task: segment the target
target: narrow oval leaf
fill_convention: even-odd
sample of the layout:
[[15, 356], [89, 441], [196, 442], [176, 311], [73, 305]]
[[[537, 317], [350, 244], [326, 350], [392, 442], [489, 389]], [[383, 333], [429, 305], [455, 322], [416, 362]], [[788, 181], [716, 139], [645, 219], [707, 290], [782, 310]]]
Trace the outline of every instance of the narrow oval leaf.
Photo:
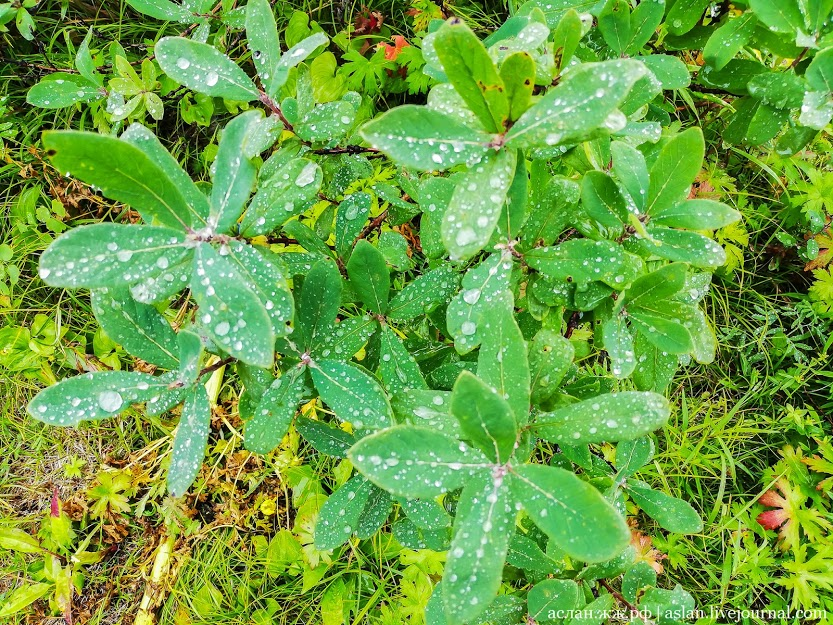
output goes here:
[[567, 282], [579, 285], [598, 280], [618, 284], [624, 282], [623, 267], [625, 256], [621, 246], [607, 240], [593, 241], [589, 239], [573, 239], [552, 247], [538, 248], [531, 250], [524, 255], [526, 262], [550, 281]]
[[643, 240], [637, 241], [638, 249], [644, 250], [657, 256], [673, 261], [686, 262], [699, 267], [714, 268], [722, 266], [726, 261], [726, 254], [724, 249], [715, 241], [696, 232], [668, 228], [660, 226], [649, 226], [648, 233], [654, 241], [650, 242]]
[[459, 164], [477, 161], [489, 151], [490, 135], [472, 128], [440, 112], [416, 105], [404, 105], [392, 109], [363, 126], [359, 133], [371, 146], [385, 153], [402, 165], [425, 171], [447, 169]]
[[538, 405], [550, 398], [559, 390], [559, 385], [572, 364], [575, 356], [575, 348], [570, 340], [566, 338], [559, 333], [545, 328], [539, 331], [530, 343], [528, 349], [529, 355], [531, 398], [533, 403]]
[[414, 426], [402, 425], [387, 429], [362, 439], [348, 452], [348, 457], [362, 474], [379, 486], [394, 495], [409, 498], [430, 498], [461, 487], [483, 471], [491, 471], [492, 465], [482, 453], [434, 430]]
[[285, 374], [274, 381], [262, 396], [251, 420], [245, 423], [244, 432], [244, 441], [247, 449], [256, 453], [265, 454], [277, 448], [286, 434], [292, 421], [304, 392], [303, 376], [300, 371], [296, 369]]
[[37, 553], [42, 551], [39, 541], [35, 537], [20, 529], [8, 527], [0, 528], [0, 548], [6, 549], [22, 553]]
[[388, 318], [397, 321], [407, 321], [428, 313], [450, 300], [457, 291], [460, 283], [460, 274], [450, 265], [443, 265], [420, 276], [408, 284], [391, 300], [388, 313]]
[[392, 425], [392, 412], [386, 395], [380, 384], [374, 377], [352, 364], [335, 361], [322, 360], [311, 366], [311, 375], [322, 400], [331, 407], [340, 420], [351, 423], [355, 429], [379, 429]]
[[533, 521], [568, 555], [585, 562], [601, 562], [612, 558], [626, 548], [630, 539], [630, 532], [622, 515], [592, 486], [569, 471], [550, 466], [529, 464], [515, 468], [511, 476], [511, 489]]
[[682, 500], [652, 489], [645, 483], [634, 479], [628, 481], [626, 489], [628, 493], [637, 505], [648, 515], [658, 522], [661, 527], [671, 532], [685, 534], [693, 534], [702, 531], [703, 525], [701, 518], [690, 504]]
[[390, 274], [384, 257], [378, 249], [363, 238], [356, 245], [347, 264], [347, 270], [351, 284], [361, 300], [370, 310], [378, 314], [384, 314], [387, 309], [390, 286]]
[[489, 475], [478, 475], [471, 480], [462, 491], [457, 507], [453, 537], [448, 553], [443, 578], [443, 593], [446, 616], [454, 623], [468, 623], [484, 612], [497, 594], [502, 580], [503, 568], [517, 512], [514, 507], [508, 488], [501, 479], [494, 479]]
[[389, 326], [383, 324], [380, 336], [379, 357], [379, 373], [389, 392], [393, 394], [411, 389], [427, 389], [428, 386], [414, 357], [407, 349]]
[[213, 231], [220, 233], [229, 232], [240, 216], [252, 190], [256, 175], [256, 167], [252, 159], [248, 145], [255, 142], [256, 127], [262, 118], [261, 112], [256, 110], [246, 112], [232, 119], [222, 131], [213, 167], [215, 172], [211, 189], [210, 202], [211, 207], [209, 225]]
[[275, 337], [281, 337], [290, 333], [294, 312], [294, 302], [285, 272], [279, 265], [279, 257], [265, 248], [258, 248], [240, 241], [234, 241], [229, 244], [227, 258], [238, 273], [246, 279], [246, 284], [254, 291], [270, 318]]
[[136, 403], [158, 401], [160, 395], [166, 391], [171, 379], [158, 378], [146, 373], [118, 371], [104, 371], [71, 377], [44, 389], [28, 404], [27, 411], [32, 417], [49, 425], [74, 426], [85, 420], [101, 420], [118, 414]]
[[82, 78], [69, 74], [55, 74], [37, 83], [27, 92], [26, 101], [30, 105], [47, 109], [55, 109], [68, 107], [78, 103], [85, 103], [105, 98], [107, 94], [101, 87]]
[[335, 264], [329, 261], [321, 260], [314, 265], [304, 279], [298, 304], [296, 331], [300, 334], [299, 340], [307, 349], [316, 343], [321, 343], [324, 337], [329, 331], [336, 318], [340, 304], [342, 286], [341, 277]]
[[330, 495], [319, 513], [315, 528], [314, 539], [316, 549], [323, 551], [335, 549], [346, 542], [353, 533], [357, 530], [361, 516], [372, 494], [376, 491], [376, 487], [362, 475], [356, 475], [340, 488]]
[[705, 150], [705, 144], [702, 132], [699, 127], [692, 127], [673, 137], [664, 145], [650, 171], [650, 181], [646, 209], [649, 214], [653, 214], [664, 208], [669, 208], [684, 199], [701, 168]]
[[89, 184], [99, 188], [104, 196], [131, 206], [140, 212], [148, 224], [155, 220], [163, 225], [183, 230], [194, 223], [192, 216], [193, 212], [178, 186], [154, 160], [134, 145], [114, 137], [90, 132], [68, 131], [46, 131], [43, 136], [43, 145], [52, 163], [60, 172], [70, 174]]
[[502, 294], [509, 289], [513, 263], [508, 253], [494, 253], [477, 266], [471, 268], [463, 275], [461, 291], [450, 301], [446, 314], [446, 328], [455, 341], [455, 347], [459, 354], [468, 353], [481, 344], [483, 336], [481, 320], [485, 312], [490, 308], [501, 304]]
[[247, 102], [257, 100], [259, 95], [258, 89], [247, 75], [230, 59], [212, 46], [181, 37], [164, 37], [155, 46], [156, 58], [163, 71], [175, 81], [198, 93], [230, 100]]
[[91, 295], [92, 308], [98, 322], [111, 339], [122, 346], [131, 354], [148, 362], [169, 370], [176, 369], [179, 363], [176, 333], [155, 307], [137, 302], [131, 296], [126, 286], [116, 288], [94, 290]]
[[248, 207], [239, 227], [241, 233], [247, 237], [268, 234], [276, 230], [287, 221], [307, 208], [317, 196], [324, 176], [319, 165], [307, 159], [297, 158], [290, 161], [272, 176], [260, 184]]
[[695, 230], [718, 229], [741, 220], [741, 213], [720, 202], [704, 199], [686, 200], [668, 208], [662, 209], [655, 212], [652, 218], [653, 223], [665, 226]]
[[514, 175], [516, 163], [516, 153], [511, 150], [502, 150], [495, 154], [483, 159], [479, 164], [472, 167], [463, 178], [459, 180], [443, 218], [442, 227], [442, 240], [452, 259], [457, 260], [471, 257], [485, 246], [491, 237], [501, 213]]
[[339, 428], [334, 427], [322, 422], [301, 416], [296, 420], [295, 427], [304, 439], [318, 452], [329, 456], [345, 458], [349, 449], [355, 444], [356, 440], [353, 435]]
[[509, 104], [504, 84], [489, 54], [481, 41], [461, 19], [451, 19], [439, 29], [434, 39], [434, 47], [447, 77], [456, 90], [487, 130], [491, 132], [503, 132], [509, 113]]
[[489, 386], [469, 372], [463, 372], [455, 383], [451, 397], [451, 411], [460, 423], [462, 437], [473, 444], [492, 460], [504, 465], [513, 454], [518, 435], [518, 423], [508, 403]]
[[603, 127], [606, 121], [624, 99], [635, 82], [647, 72], [643, 64], [631, 60], [617, 60], [598, 63], [584, 63], [567, 73], [559, 85], [551, 89], [517, 121], [506, 135], [506, 146], [511, 147], [542, 147], [576, 143], [586, 138], [593, 132]]
[[209, 211], [208, 199], [174, 157], [162, 144], [154, 133], [144, 126], [138, 123], [132, 123], [119, 138], [144, 152], [154, 163], [160, 167], [180, 191], [191, 211], [191, 223], [193, 227], [205, 226]]
[[[483, 340], [478, 357], [477, 376], [496, 391], [508, 403], [519, 425], [527, 423], [530, 406], [530, 373], [527, 346], [514, 315], [514, 309], [511, 305], [498, 304], [487, 310], [483, 317]], [[511, 303], [511, 297], [508, 293], [504, 300]]]
[[194, 259], [194, 278], [191, 283], [192, 292], [199, 307], [198, 318], [213, 341], [230, 355], [248, 364], [265, 368], [273, 365], [275, 338], [271, 320], [265, 308], [256, 294], [252, 291], [227, 257], [221, 255], [208, 244], [202, 243], [197, 247]]
[[551, 412], [541, 413], [531, 426], [540, 437], [550, 441], [573, 445], [635, 439], [645, 435], [663, 426], [668, 419], [670, 412], [669, 404], [664, 397], [655, 393], [626, 391], [617, 393], [612, 393], [579, 402]]
[[338, 360], [349, 360], [364, 346], [379, 327], [379, 322], [368, 314], [361, 317], [345, 318], [331, 326], [331, 331], [324, 334], [320, 343], [315, 346], [310, 352], [314, 360], [318, 358], [328, 358]]
[[252, 60], [266, 92], [270, 94], [274, 93], [273, 82], [279, 74], [278, 64], [281, 56], [280, 43], [277, 26], [271, 5], [267, 0], [250, 0], [246, 5], [245, 25], [247, 44], [252, 53]]
[[90, 288], [105, 287], [136, 283], [148, 275], [158, 275], [182, 260], [190, 253], [183, 233], [167, 228], [151, 226], [134, 226], [106, 223], [100, 223], [73, 228], [56, 239], [40, 257], [39, 275], [48, 285], [73, 288], [84, 287]]
[[173, 449], [167, 479], [168, 490], [172, 497], [178, 497], [184, 494], [196, 478], [202, 465], [210, 431], [211, 408], [206, 390], [203, 385], [197, 385], [186, 396], [173, 444]]
[[154, 18], [165, 21], [171, 21], [189, 24], [198, 20], [198, 16], [184, 7], [168, 0], [127, 0], [127, 4], [139, 12]]

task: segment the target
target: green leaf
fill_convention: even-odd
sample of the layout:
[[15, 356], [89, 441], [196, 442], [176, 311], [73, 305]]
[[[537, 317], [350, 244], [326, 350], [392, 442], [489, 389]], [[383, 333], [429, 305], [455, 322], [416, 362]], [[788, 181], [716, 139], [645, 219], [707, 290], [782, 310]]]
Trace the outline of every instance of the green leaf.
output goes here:
[[817, 91], [829, 93], [833, 92], [833, 48], [826, 48], [815, 55], [805, 71], [805, 79], [812, 89]]
[[667, 299], [677, 294], [684, 288], [688, 270], [687, 264], [682, 263], [671, 263], [636, 279], [626, 292], [626, 306], [646, 304]]
[[380, 487], [394, 495], [410, 498], [430, 498], [463, 486], [483, 471], [491, 471], [492, 465], [482, 453], [434, 430], [415, 426], [399, 425], [363, 438], [349, 451], [348, 457], [359, 471]]
[[623, 268], [625, 256], [621, 246], [607, 240], [593, 241], [589, 239], [573, 239], [552, 247], [536, 248], [526, 253], [524, 257], [529, 266], [539, 271], [543, 276], [552, 281], [565, 282], [581, 285], [598, 280], [617, 284], [624, 281]]
[[68, 107], [78, 103], [86, 103], [105, 98], [106, 94], [102, 92], [102, 88], [95, 83], [91, 83], [81, 77], [70, 74], [58, 73], [42, 79], [27, 92], [26, 101], [30, 105], [47, 109], [55, 109]]
[[342, 281], [340, 273], [334, 263], [326, 260], [322, 260], [314, 264], [304, 280], [298, 305], [296, 331], [300, 334], [299, 341], [305, 348], [310, 348], [313, 344], [321, 342], [324, 336], [329, 332], [338, 312], [341, 299]]
[[252, 60], [266, 92], [271, 95], [275, 92], [273, 88], [274, 82], [279, 76], [280, 42], [276, 23], [272, 8], [268, 0], [251, 0], [246, 4], [245, 27], [247, 44], [252, 53]]
[[552, 35], [554, 59], [556, 67], [559, 73], [565, 68], [573, 57], [583, 34], [583, 25], [579, 13], [571, 8], [564, 13], [558, 20]]
[[690, 31], [699, 23], [710, 3], [710, 0], [689, 0], [685, 2], [675, 2], [669, 11], [666, 17], [665, 22], [670, 33], [674, 35], [682, 35]]
[[[672, 311], [669, 315], [667, 310], [673, 306], [673, 302], [656, 302], [649, 308], [633, 306], [628, 309], [628, 316], [633, 327], [641, 333], [658, 348], [666, 352], [677, 354], [689, 353], [694, 348], [691, 333], [683, 323], [676, 318]], [[680, 310], [678, 305], [675, 310]]]
[[622, 584], [622, 593], [625, 598], [631, 602], [636, 603], [641, 592], [648, 588], [656, 585], [657, 581], [657, 572], [646, 562], [638, 562], [624, 573]]
[[657, 347], [642, 333], [637, 333], [634, 344], [635, 352], [638, 363], [633, 375], [634, 383], [639, 390], [661, 392], [669, 385], [677, 367], [678, 360], [677, 356], [664, 351]]
[[368, 314], [361, 317], [346, 318], [331, 326], [330, 330], [322, 335], [321, 340], [310, 352], [313, 358], [332, 358], [342, 360], [348, 360], [365, 345], [370, 337], [375, 333], [379, 326], [379, 322]]
[[695, 230], [718, 229], [741, 220], [741, 214], [724, 203], [705, 199], [694, 199], [683, 201], [673, 206], [655, 211], [652, 217], [653, 223], [665, 226]]
[[496, 226], [515, 172], [516, 160], [516, 152], [509, 150], [502, 150], [495, 154], [491, 155], [472, 167], [458, 183], [443, 217], [442, 228], [442, 239], [453, 260], [469, 258], [483, 248], [488, 242]]
[[518, 436], [518, 423], [508, 403], [492, 388], [469, 372], [463, 372], [455, 383], [451, 398], [451, 412], [459, 421], [463, 438], [471, 442], [492, 460], [500, 464], [505, 464], [512, 455]]
[[702, 521], [696, 511], [686, 502], [659, 491], [653, 490], [646, 483], [631, 478], [627, 483], [626, 490], [635, 503], [648, 515], [654, 519], [662, 527], [670, 532], [685, 534], [693, 534], [702, 531], [703, 527]]
[[606, 43], [620, 56], [625, 52], [632, 37], [631, 18], [631, 11], [630, 6], [626, 0], [608, 0], [604, 5], [597, 18], [598, 28]]
[[399, 503], [410, 521], [416, 526], [422, 529], [435, 530], [449, 527], [451, 524], [451, 519], [443, 506], [433, 499], [410, 499], [398, 498]]
[[265, 248], [257, 248], [241, 241], [232, 241], [227, 248], [228, 253], [226, 257], [238, 274], [246, 279], [246, 285], [253, 290], [271, 320], [274, 335], [279, 338], [290, 333], [290, 325], [293, 319], [294, 305], [292, 294], [284, 271], [279, 264], [281, 258]]
[[558, 569], [558, 564], [543, 552], [541, 548], [535, 541], [517, 532], [511, 539], [507, 556], [507, 564], [523, 570], [538, 573], [548, 574], [555, 573]]
[[488, 475], [479, 475], [472, 478], [463, 489], [457, 508], [454, 531], [443, 576], [443, 594], [446, 616], [454, 623], [470, 622], [486, 610], [500, 587], [504, 562], [517, 513], [508, 490], [501, 479], [494, 479]]
[[38, 582], [20, 586], [6, 596], [4, 602], [0, 608], [0, 617], [9, 617], [20, 612], [39, 599], [44, 597], [54, 590], [55, 586], [51, 583], [44, 583]]
[[627, 54], [636, 54], [653, 37], [663, 18], [665, 7], [665, 0], [648, 1], [641, 2], [636, 6], [631, 15], [630, 22], [631, 37], [623, 51]]
[[509, 113], [509, 104], [504, 85], [484, 45], [461, 19], [451, 19], [439, 29], [434, 40], [434, 46], [445, 73], [451, 83], [472, 111], [489, 132], [502, 132]]
[[139, 211], [146, 223], [156, 220], [162, 225], [183, 230], [199, 221], [180, 190], [177, 181], [172, 180], [154, 160], [137, 147], [115, 137], [89, 132], [67, 131], [46, 131], [43, 136], [43, 145], [52, 163], [60, 172], [70, 174], [91, 185], [98, 187], [104, 196], [126, 204]]
[[357, 530], [361, 516], [372, 494], [376, 491], [376, 487], [363, 476], [357, 475], [333, 493], [329, 497], [319, 513], [315, 528], [314, 539], [316, 549], [323, 551], [334, 549], [345, 543], [353, 533]]
[[255, 127], [262, 119], [261, 111], [251, 110], [234, 118], [223, 128], [214, 164], [215, 172], [210, 198], [211, 211], [209, 221], [209, 225], [214, 232], [223, 233], [229, 232], [236, 223], [242, 212], [254, 185], [257, 170], [252, 158], [250, 144], [254, 141]]
[[659, 54], [651, 54], [653, 55], [637, 57], [651, 72], [657, 80], [663, 90], [682, 89], [689, 86], [691, 82], [691, 78], [687, 67], [681, 60], [674, 56]]
[[127, 287], [94, 290], [91, 295], [92, 308], [98, 322], [111, 339], [122, 346], [130, 353], [148, 362], [169, 370], [176, 369], [179, 363], [177, 352], [177, 335], [162, 315], [152, 306], [136, 302], [131, 296]]
[[287, 432], [297, 409], [304, 392], [304, 379], [300, 371], [296, 369], [275, 380], [263, 394], [251, 420], [245, 423], [244, 438], [246, 449], [261, 454], [265, 454], [277, 448]]
[[510, 286], [510, 280], [513, 264], [508, 253], [494, 253], [479, 265], [468, 270], [464, 275], [462, 281], [462, 290], [450, 301], [446, 315], [446, 327], [450, 336], [454, 338], [455, 346], [458, 353], [465, 354], [476, 348], [482, 341], [482, 317], [489, 308], [499, 305]]
[[353, 435], [343, 430], [315, 420], [300, 416], [295, 423], [295, 427], [308, 443], [318, 452], [329, 456], [345, 458], [350, 447], [357, 441]]
[[[329, 39], [325, 33], [321, 32], [314, 32], [300, 41], [291, 46], [279, 59], [277, 71], [274, 80], [272, 81], [271, 88], [267, 91], [270, 96], [275, 97], [280, 89], [286, 82], [289, 76], [289, 70], [307, 59], [314, 51], [327, 43]], [[290, 39], [287, 35], [287, 43]]]
[[527, 599], [530, 618], [537, 622], [547, 623], [558, 620], [549, 618], [549, 614], [567, 613], [575, 608], [579, 601], [579, 588], [574, 580], [546, 579], [533, 586], [529, 591]]
[[174, 157], [162, 144], [154, 133], [139, 123], [134, 123], [129, 126], [121, 136], [121, 140], [133, 145], [143, 152], [160, 168], [179, 190], [192, 212], [191, 217], [192, 226], [205, 226], [210, 209], [208, 199]]
[[55, 240], [40, 257], [39, 275], [48, 285], [75, 288], [81, 287], [94, 288], [136, 283], [145, 276], [163, 274], [165, 270], [186, 258], [191, 252], [186, 246], [184, 234], [172, 229], [153, 226], [132, 226], [108, 223], [101, 223], [77, 227], [68, 231]]
[[170, 78], [194, 91], [214, 97], [218, 97], [230, 100], [248, 102], [257, 100], [259, 95], [258, 89], [248, 76], [228, 57], [210, 45], [179, 37], [164, 37], [155, 46], [156, 59], [162, 69]]
[[531, 374], [531, 399], [533, 404], [539, 405], [547, 400], [557, 392], [560, 384], [573, 362], [575, 355], [575, 349], [571, 341], [557, 332], [544, 328], [537, 333], [529, 345], [529, 363]]
[[589, 172], [582, 178], [581, 187], [581, 197], [582, 205], [587, 215], [606, 228], [621, 230], [623, 223], [627, 223], [629, 211], [625, 198], [614, 180], [603, 172], [594, 170]]
[[331, 407], [339, 419], [351, 423], [355, 429], [382, 429], [392, 424], [392, 412], [387, 397], [379, 383], [373, 376], [350, 364], [331, 360], [321, 360], [311, 367], [311, 375], [322, 400]]
[[617, 444], [616, 451], [615, 465], [620, 475], [629, 476], [634, 474], [641, 468], [650, 462], [654, 454], [655, 448], [654, 441], [648, 436], [628, 441], [623, 441]]
[[188, 24], [198, 21], [198, 16], [186, 8], [168, 0], [127, 0], [127, 4], [142, 14], [164, 21], [170, 21]]
[[734, 18], [730, 15], [728, 20], [713, 32], [703, 50], [703, 55], [706, 62], [717, 70], [724, 68], [729, 61], [734, 58], [741, 49], [748, 44], [752, 37], [757, 23], [754, 12], [745, 10], [741, 15]]
[[165, 391], [170, 383], [170, 379], [137, 372], [105, 371], [71, 377], [40, 391], [27, 407], [28, 413], [37, 420], [53, 425], [64, 426], [75, 426], [84, 420], [100, 420], [119, 414], [133, 404], [158, 400], [159, 395]]
[[199, 308], [198, 317], [210, 338], [231, 356], [251, 365], [267, 368], [273, 364], [275, 337], [270, 316], [254, 291], [249, 288], [230, 260], [205, 243], [200, 243], [196, 249], [194, 260], [194, 279], [191, 284], [192, 293]]
[[649, 186], [649, 174], [644, 155], [637, 149], [621, 141], [615, 141], [610, 144], [613, 163], [612, 171], [625, 189], [633, 202], [638, 212], [643, 212], [645, 205], [645, 201]]
[[389, 326], [383, 325], [381, 330], [379, 351], [380, 355], [379, 370], [380, 375], [390, 393], [396, 393], [411, 389], [427, 389], [427, 385], [420, 369], [413, 356], [407, 349]]
[[672, 229], [659, 226], [649, 226], [648, 233], [654, 241], [653, 243], [645, 241], [640, 242], [643, 249], [663, 258], [673, 261], [685, 262], [699, 267], [714, 268], [722, 266], [726, 261], [726, 254], [724, 249], [715, 241], [696, 232]]
[[528, 52], [516, 52], [507, 57], [500, 66], [500, 77], [505, 86], [509, 109], [509, 120], [515, 121], [529, 108], [533, 91], [535, 86], [535, 62]]
[[751, 79], [747, 85], [750, 95], [759, 100], [764, 104], [779, 109], [792, 109], [801, 107], [806, 87], [806, 83], [798, 76], [792, 73], [778, 72], [772, 72], [759, 74]]
[[439, 306], [448, 302], [457, 291], [460, 284], [460, 276], [452, 265], [443, 265], [425, 273], [408, 284], [391, 300], [387, 317], [395, 321], [407, 321], [431, 312]]
[[616, 314], [605, 322], [602, 328], [603, 343], [611, 362], [611, 371], [616, 379], [625, 379], [631, 375], [637, 364], [634, 351], [633, 336], [628, 327], [624, 315]]
[[645, 68], [640, 62], [629, 60], [617, 60], [598, 63], [584, 63], [567, 73], [559, 85], [551, 89], [515, 123], [506, 136], [506, 146], [510, 148], [525, 147], [541, 147], [577, 143], [604, 126], [609, 116], [614, 113], [637, 79], [645, 74]]
[[393, 398], [392, 405], [395, 412], [404, 422], [429, 428], [448, 435], [454, 438], [460, 438], [461, 434], [458, 421], [450, 414], [450, 391], [444, 391], [417, 389], [409, 389], [398, 393]]
[[0, 548], [15, 551], [21, 553], [38, 553], [43, 551], [37, 538], [22, 530], [17, 528], [7, 527], [2, 527], [0, 530]]
[[371, 196], [363, 191], [348, 196], [339, 204], [335, 226], [336, 250], [339, 256], [344, 259], [350, 259], [354, 244], [361, 233], [369, 215], [373, 201]]
[[[519, 424], [525, 424], [528, 418], [530, 403], [530, 373], [526, 343], [515, 319], [512, 306], [499, 303], [485, 311], [482, 321], [483, 340], [478, 357], [477, 376], [496, 391], [499, 396], [506, 400]], [[511, 297], [507, 296], [503, 300], [511, 302]]]
[[423, 171], [442, 170], [464, 163], [477, 161], [487, 154], [491, 137], [487, 134], [469, 127], [449, 116], [422, 106], [404, 105], [392, 109], [364, 125], [360, 131], [361, 136], [373, 147], [385, 153], [401, 165]]
[[750, 0], [749, 6], [756, 16], [773, 31], [790, 34], [794, 36], [799, 32], [803, 32], [806, 27], [797, 0], [782, 0], [775, 2], [768, 0]]
[[172, 497], [181, 497], [195, 480], [201, 468], [207, 445], [212, 412], [205, 386], [197, 385], [186, 396], [173, 444], [173, 449], [168, 472], [167, 483], [168, 490]]
[[379, 314], [384, 314], [387, 309], [390, 286], [390, 276], [385, 259], [381, 252], [366, 240], [362, 239], [356, 245], [347, 264], [347, 270], [351, 284], [362, 302], [373, 312]]
[[594, 487], [580, 479], [570, 471], [549, 466], [527, 464], [515, 468], [511, 476], [511, 489], [527, 513], [540, 529], [544, 531], [556, 545], [573, 558], [587, 562], [601, 562], [612, 558], [626, 548], [630, 539], [630, 532], [621, 514]]
[[240, 224], [240, 231], [243, 236], [249, 237], [272, 233], [291, 218], [305, 210], [316, 198], [323, 179], [322, 171], [318, 164], [303, 158], [296, 158], [289, 161], [275, 174], [259, 184], [259, 188], [253, 197]]
[[686, 196], [691, 185], [700, 171], [705, 151], [705, 145], [702, 132], [699, 127], [692, 127], [668, 140], [663, 147], [650, 171], [650, 181], [646, 211], [651, 215], [662, 209], [673, 206]]
[[[536, 169], [541, 172], [542, 161], [537, 161], [533, 164], [530, 188], [534, 194], [530, 199], [529, 216], [520, 234], [521, 249], [527, 249], [537, 245], [551, 245], [561, 233], [574, 213], [574, 209], [580, 198], [580, 187], [578, 183], [563, 176], [551, 176], [546, 170], [536, 176]], [[536, 187], [536, 181], [542, 185], [539, 193]]]
[[645, 392], [626, 391], [617, 393], [611, 393], [589, 399], [549, 412], [540, 413], [537, 419], [531, 426], [542, 439], [574, 445], [612, 441], [630, 440], [644, 436], [663, 426], [668, 420], [670, 413], [669, 404], [664, 397], [655, 393]]

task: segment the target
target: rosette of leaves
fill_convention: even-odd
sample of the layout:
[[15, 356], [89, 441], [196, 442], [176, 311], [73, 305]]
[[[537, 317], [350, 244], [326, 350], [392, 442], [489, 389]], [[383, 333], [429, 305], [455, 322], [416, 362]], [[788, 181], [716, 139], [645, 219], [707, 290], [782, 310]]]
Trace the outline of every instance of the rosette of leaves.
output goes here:
[[[566, 49], [579, 46], [566, 28], [541, 36], [547, 20], [541, 13], [511, 22], [484, 44], [464, 24], [454, 19], [433, 30], [437, 69], [447, 79], [430, 92], [427, 106], [398, 106], [363, 126], [360, 135], [402, 167], [390, 184], [370, 182], [375, 170], [359, 157], [312, 149], [295, 141], [278, 150], [258, 169], [259, 157], [286, 127], [293, 127], [304, 142], [335, 142], [342, 124], [318, 121], [301, 70], [294, 95], [275, 105], [290, 52], [279, 55], [277, 32], [266, 1], [250, 2], [246, 12], [249, 41], [263, 90], [217, 49], [182, 38], [162, 39], [156, 49], [162, 67], [177, 80], [210, 96], [263, 102], [275, 115], [250, 110], [227, 124], [213, 166], [213, 183], [206, 196], [150, 132], [134, 124], [119, 139], [85, 133], [46, 133], [43, 146], [59, 168], [131, 206], [142, 216], [142, 225], [109, 224], [77, 227], [56, 240], [41, 258], [41, 277], [54, 286], [93, 289], [94, 312], [107, 333], [129, 351], [167, 373], [101, 372], [75, 377], [42, 391], [29, 406], [30, 414], [49, 423], [73, 425], [84, 419], [100, 419], [144, 402], [153, 413], [184, 403], [168, 482], [180, 495], [196, 476], [210, 425], [210, 403], [203, 385], [207, 353], [234, 361], [242, 389], [237, 408], [244, 419], [245, 446], [266, 453], [279, 444], [302, 402], [316, 397], [327, 406], [341, 426], [299, 417], [295, 427], [319, 453], [349, 458], [359, 472], [330, 496], [318, 519], [315, 543], [324, 550], [338, 547], [354, 536], [365, 539], [394, 515], [394, 533], [404, 544], [450, 550], [441, 590], [433, 604], [449, 623], [474, 623], [503, 608], [506, 599], [496, 599], [504, 561], [519, 562], [518, 521], [543, 542], [557, 571], [605, 567], [616, 572], [630, 539], [622, 504], [623, 492], [660, 523], [670, 503], [627, 475], [612, 478], [598, 467], [593, 445], [637, 440], [666, 423], [670, 406], [659, 393], [634, 389], [627, 383], [628, 352], [640, 353], [640, 341], [675, 359], [665, 369], [674, 369], [682, 356], [709, 357], [708, 325], [697, 307], [721, 251], [702, 233], [738, 217], [725, 205], [688, 200], [690, 185], [703, 162], [699, 131], [667, 132], [661, 137], [661, 119], [643, 121], [650, 103], [678, 80], [641, 59], [579, 63]], [[577, 363], [569, 329], [584, 315], [596, 322], [598, 366], [593, 373]], [[379, 200], [387, 204], [389, 218], [420, 232], [422, 256], [402, 261], [401, 234], [387, 231], [373, 240], [374, 228], [382, 225]], [[192, 299], [185, 325], [177, 333], [159, 310], [187, 286]], [[276, 255], [262, 244], [279, 230], [306, 251]], [[659, 376], [633, 370], [638, 389], [662, 390]], [[559, 49], [570, 62], [537, 64], [539, 50]], [[318, 214], [315, 207], [319, 188], [340, 199]], [[567, 461], [551, 457], [554, 444]], [[680, 524], [675, 531], [691, 531], [694, 524]]]

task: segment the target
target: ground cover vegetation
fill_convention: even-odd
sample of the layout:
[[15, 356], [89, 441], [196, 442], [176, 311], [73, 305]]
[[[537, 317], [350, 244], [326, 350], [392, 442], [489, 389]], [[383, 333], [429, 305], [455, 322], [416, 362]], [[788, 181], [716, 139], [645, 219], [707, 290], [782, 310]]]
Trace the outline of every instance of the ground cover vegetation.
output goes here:
[[833, 91], [833, 1], [588, 0], [351, 2], [158, 0], [27, 2], [0, 3], [0, 173], [3, 183], [0, 253], [0, 440], [0, 620], [12, 623], [323, 623], [413, 624], [827, 622], [833, 602], [830, 320], [833, 303], [833, 176], [829, 163]]

